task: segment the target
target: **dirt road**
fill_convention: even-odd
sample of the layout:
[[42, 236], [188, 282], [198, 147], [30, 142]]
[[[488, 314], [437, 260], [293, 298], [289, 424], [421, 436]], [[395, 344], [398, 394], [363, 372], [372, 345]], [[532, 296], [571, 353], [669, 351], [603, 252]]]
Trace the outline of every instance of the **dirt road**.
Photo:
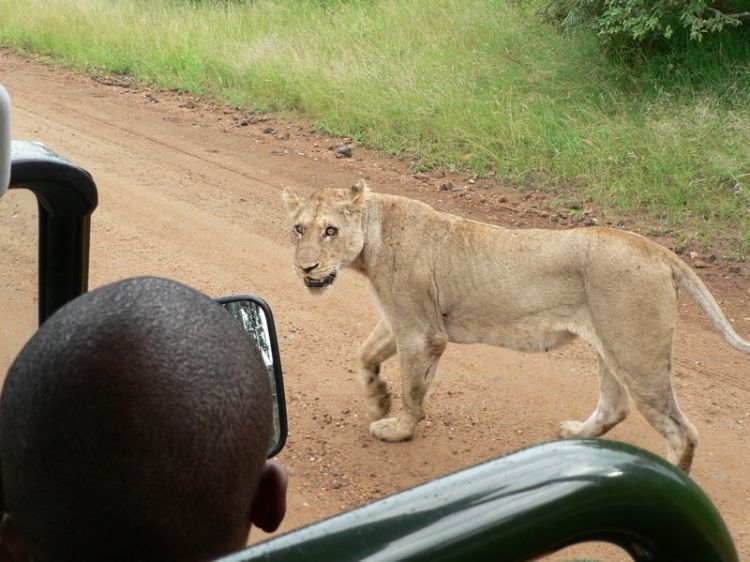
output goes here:
[[[546, 354], [530, 355], [482, 346], [450, 346], [441, 362], [427, 416], [412, 442], [388, 445], [372, 439], [353, 373], [353, 356], [376, 322], [363, 278], [345, 271], [324, 297], [309, 296], [293, 272], [289, 228], [279, 194], [285, 186], [303, 194], [324, 186], [348, 186], [362, 176], [377, 190], [401, 193], [463, 215], [506, 225], [561, 224], [560, 216], [545, 209], [535, 196], [522, 196], [501, 185], [409, 173], [407, 163], [355, 147], [351, 158], [336, 158], [335, 149], [345, 141], [310, 133], [305, 125], [243, 113], [177, 92], [154, 92], [112, 79], [94, 79], [27, 61], [0, 50], [0, 80], [13, 98], [13, 138], [41, 141], [91, 172], [99, 188], [100, 202], [92, 221], [90, 288], [131, 275], [161, 275], [181, 280], [212, 295], [251, 291], [263, 295], [274, 309], [280, 341], [290, 417], [290, 437], [280, 458], [291, 472], [290, 513], [282, 532], [469, 465], [555, 436], [559, 420], [586, 418], [597, 402], [596, 360], [592, 351], [581, 342]], [[750, 555], [750, 360], [726, 346], [691, 302], [682, 299], [675, 353], [675, 385], [680, 403], [701, 434], [692, 476], [719, 507], [745, 561]], [[14, 190], [0, 201], [0, 372], [4, 373], [18, 349], [35, 329], [35, 204], [30, 194]], [[750, 297], [746, 263], [729, 271], [713, 262], [699, 269], [741, 334], [750, 338]], [[663, 440], [635, 412], [608, 436], [664, 454]], [[397, 365], [392, 361], [385, 364], [385, 378], [397, 384]], [[617, 560], [618, 553], [595, 547], [592, 552]], [[256, 530], [253, 541], [266, 538]]]

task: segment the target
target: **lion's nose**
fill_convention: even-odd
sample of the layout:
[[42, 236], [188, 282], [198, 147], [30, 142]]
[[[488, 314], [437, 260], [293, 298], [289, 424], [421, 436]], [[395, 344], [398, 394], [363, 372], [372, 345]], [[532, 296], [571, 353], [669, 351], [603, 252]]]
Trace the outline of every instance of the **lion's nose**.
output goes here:
[[302, 267], [303, 272], [306, 274], [307, 274], [311, 273], [314, 269], [318, 267], [319, 263], [315, 263], [315, 264], [310, 266], [304, 267]]

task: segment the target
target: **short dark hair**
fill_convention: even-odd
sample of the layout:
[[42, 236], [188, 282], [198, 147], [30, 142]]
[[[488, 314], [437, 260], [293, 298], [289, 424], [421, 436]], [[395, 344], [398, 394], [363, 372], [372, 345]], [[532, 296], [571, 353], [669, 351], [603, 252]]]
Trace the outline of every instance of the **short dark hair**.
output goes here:
[[206, 560], [245, 545], [252, 501], [264, 463], [271, 432], [271, 395], [263, 360], [240, 323], [211, 298], [182, 284], [157, 277], [138, 277], [110, 284], [78, 297], [53, 314], [27, 343], [9, 370], [0, 400], [0, 454], [5, 505], [35, 558], [42, 561], [95, 560]]

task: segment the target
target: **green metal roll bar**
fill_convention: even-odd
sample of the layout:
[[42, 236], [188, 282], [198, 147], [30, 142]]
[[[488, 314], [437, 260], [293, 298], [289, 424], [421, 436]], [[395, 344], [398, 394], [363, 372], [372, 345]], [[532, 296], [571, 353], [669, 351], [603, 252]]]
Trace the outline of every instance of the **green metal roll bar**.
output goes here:
[[703, 562], [737, 562], [738, 556], [733, 541], [718, 511], [699, 487], [688, 476], [656, 455], [628, 445], [604, 440], [564, 440], [537, 445], [455, 473], [251, 547], [229, 557], [221, 558], [221, 562], [288, 561], [310, 560], [331, 562], [360, 561], [376, 562], [529, 561], [576, 543], [602, 540], [619, 546], [636, 561]]

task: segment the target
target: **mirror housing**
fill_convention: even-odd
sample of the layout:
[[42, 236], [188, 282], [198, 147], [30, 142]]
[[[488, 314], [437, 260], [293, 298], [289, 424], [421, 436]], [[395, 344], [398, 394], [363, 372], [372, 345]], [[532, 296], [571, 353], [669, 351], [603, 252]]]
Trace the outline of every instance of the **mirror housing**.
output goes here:
[[87, 291], [88, 281], [90, 231], [91, 215], [97, 206], [98, 196], [97, 188], [91, 176], [86, 170], [67, 160], [43, 144], [29, 141], [11, 141], [10, 189], [27, 189], [33, 192], [38, 202], [38, 269], [39, 321], [40, 325], [61, 306]]
[[278, 343], [272, 314], [269, 305], [260, 296], [253, 294], [238, 294], [214, 299], [223, 305], [225, 309], [237, 319], [252, 338], [261, 354], [267, 370], [272, 393], [273, 407], [273, 431], [267, 457], [271, 458], [280, 452], [284, 447], [288, 432], [286, 408], [283, 379]]

